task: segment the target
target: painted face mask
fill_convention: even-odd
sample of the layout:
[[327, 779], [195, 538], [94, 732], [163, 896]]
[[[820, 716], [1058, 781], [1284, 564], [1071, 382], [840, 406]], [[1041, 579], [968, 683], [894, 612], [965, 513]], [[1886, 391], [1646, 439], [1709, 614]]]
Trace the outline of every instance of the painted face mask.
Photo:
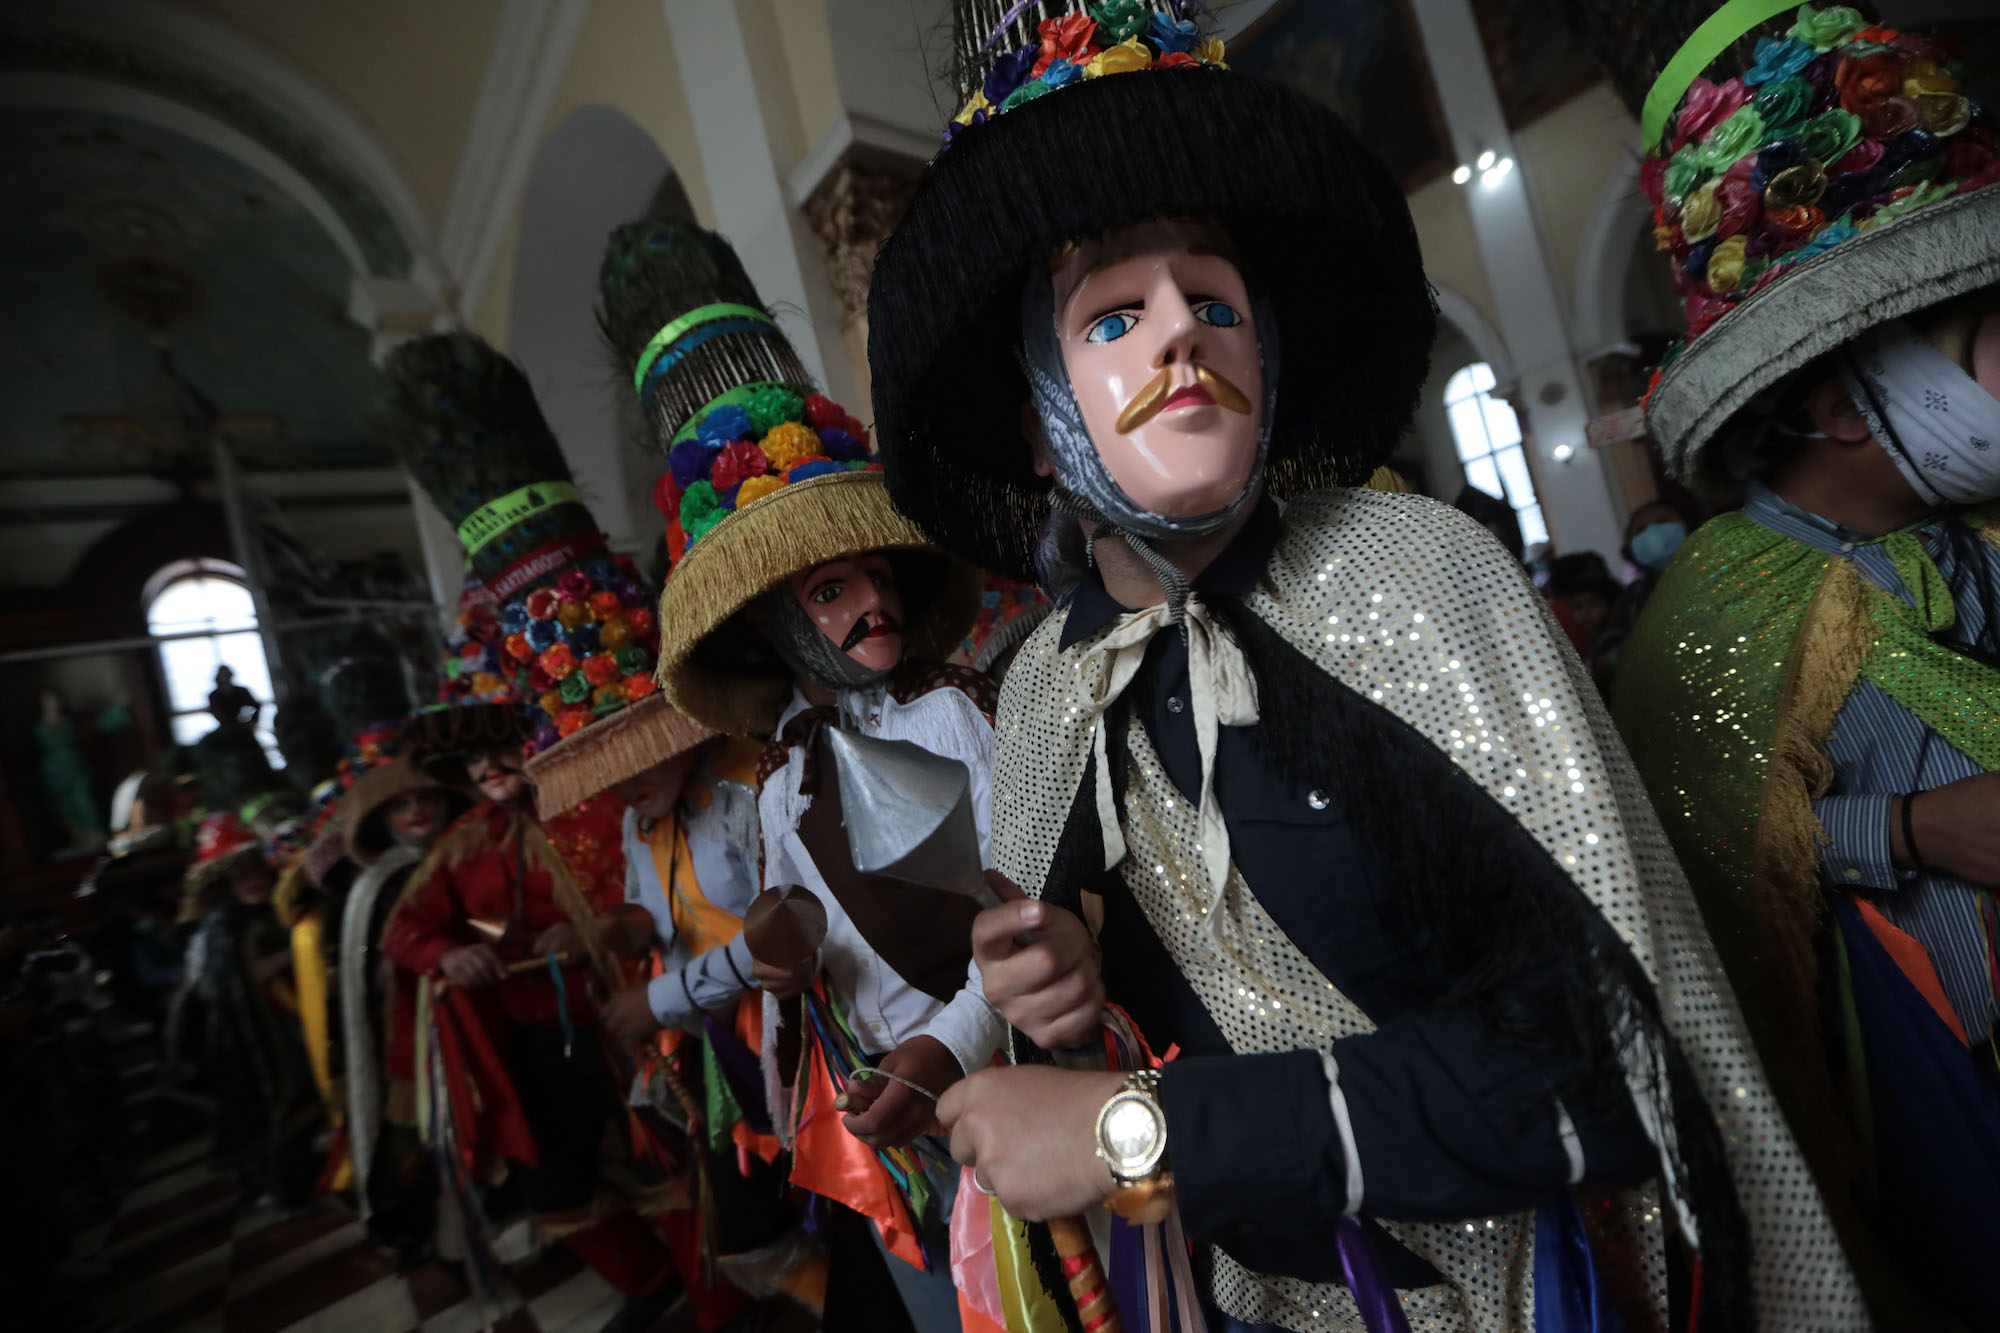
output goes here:
[[762, 597], [767, 638], [791, 669], [832, 690], [864, 689], [880, 683], [902, 662], [903, 607], [894, 565], [886, 555], [874, 553], [827, 562], [795, 575]]
[[1051, 276], [1033, 272], [1022, 295], [1022, 360], [1058, 483], [1121, 532], [1149, 541], [1183, 540], [1219, 530], [1248, 503], [1262, 481], [1276, 396], [1277, 338], [1275, 321], [1264, 301], [1254, 300], [1214, 228], [1191, 222], [1155, 222], [1132, 227], [1080, 247]]
[[1687, 538], [1686, 525], [1678, 520], [1650, 524], [1632, 537], [1629, 544], [1634, 560], [1646, 569], [1657, 572], [1665, 569], [1680, 546]]

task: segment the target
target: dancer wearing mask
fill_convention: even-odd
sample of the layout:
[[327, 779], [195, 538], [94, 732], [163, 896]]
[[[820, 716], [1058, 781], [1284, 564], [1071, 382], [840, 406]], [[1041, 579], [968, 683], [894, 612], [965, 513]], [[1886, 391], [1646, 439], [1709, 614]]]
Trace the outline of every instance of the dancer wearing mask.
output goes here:
[[[484, 1256], [475, 1188], [517, 1170], [539, 1236], [568, 1248], [627, 1299], [609, 1329], [644, 1330], [686, 1290], [705, 1329], [733, 1318], [741, 1298], [706, 1281], [690, 1217], [691, 1189], [676, 1150], [647, 1120], [628, 1115], [622, 1139], [639, 1147], [618, 1189], [599, 1182], [604, 1142], [625, 1101], [616, 1050], [602, 1038], [596, 1004], [626, 985], [609, 929], [624, 890], [616, 799], [595, 798], [546, 821], [538, 817], [526, 756], [652, 692], [648, 635], [625, 618], [644, 598], [629, 564], [602, 555], [605, 539], [578, 498], [564, 461], [520, 370], [469, 334], [420, 338], [391, 354], [387, 431], [405, 465], [458, 527], [469, 567], [491, 601], [469, 624], [454, 682], [470, 678], [471, 692], [418, 715], [405, 727], [416, 759], [434, 776], [475, 788], [484, 799], [433, 845], [389, 917], [382, 949], [400, 968], [420, 979], [417, 1072], [430, 1113], [425, 1135], [448, 1195], [464, 1212], [475, 1262]], [[534, 698], [540, 728], [533, 731], [521, 699]]]
[[[1649, 157], [1642, 173], [1690, 320], [1648, 396], [1648, 427], [1679, 481], [1739, 510], [1710, 521], [1680, 548], [1623, 650], [1616, 711], [1794, 1122], [1886, 1328], [1994, 1327], [2000, 1316], [1989, 1260], [2000, 1239], [2000, 1068], [1995, 1059], [2000, 789], [2000, 555], [1991, 505], [2000, 489], [2000, 149], [1988, 119], [2000, 69], [1956, 56], [1948, 34], [1877, 26], [1852, 8], [1735, 6], [1695, 42], [1677, 8], [1593, 12], [1594, 42], [1643, 120]], [[1967, 54], [1994, 49], [1992, 15], [1959, 29]]]
[[1083, 575], [1011, 665], [997, 726], [995, 864], [1038, 901], [988, 909], [974, 929], [988, 995], [1017, 1027], [1015, 1066], [975, 1073], [942, 1099], [954, 1153], [1014, 1219], [1064, 1218], [1106, 1203], [1141, 1225], [1108, 1229], [1109, 1293], [1073, 1290], [1037, 1232], [994, 1217], [992, 1259], [966, 1256], [982, 1313], [1011, 1329], [1040, 1327], [1037, 1302], [1077, 1297], [1086, 1317], [1210, 1327], [1530, 1329], [1664, 1325], [1678, 1301], [1710, 1328], [1865, 1328], [1849, 1274], [1763, 1080], [1688, 893], [1592, 687], [1513, 557], [1459, 513], [1421, 497], [1358, 488], [1406, 429], [1425, 375], [1435, 316], [1402, 190], [1341, 120], [1306, 96], [1227, 70], [1221, 47], [1172, 5], [964, 2], [957, 6], [964, 109], [876, 263], [869, 360], [892, 496], [943, 547], [1018, 578], [1046, 552], [1082, 554]]
[[[469, 804], [465, 794], [432, 778], [403, 755], [384, 755], [372, 766], [365, 766], [341, 798], [339, 820], [351, 862], [360, 868], [342, 903], [338, 941], [340, 1019], [346, 1059], [347, 1128], [362, 1216], [372, 1237], [409, 1257], [420, 1253], [433, 1234], [434, 1183], [414, 1128], [413, 1008], [398, 1032], [383, 1023], [389, 992], [384, 973], [391, 965], [381, 951], [382, 930], [415, 866]], [[398, 990], [413, 999], [413, 977]]]
[[[958, 1174], [928, 1132], [939, 1093], [991, 1060], [1005, 1031], [970, 971], [972, 901], [855, 869], [842, 824], [840, 786], [823, 732], [831, 728], [913, 744], [966, 765], [983, 856], [989, 819], [992, 690], [983, 675], [941, 664], [977, 613], [978, 573], [937, 552], [890, 506], [862, 424], [818, 394], [725, 240], [688, 223], [654, 222], [627, 227], [612, 239], [602, 281], [605, 330], [631, 370], [653, 437], [670, 467], [659, 494], [675, 569], [660, 599], [661, 675], [676, 708], [720, 731], [768, 739], [758, 774], [764, 886], [803, 886], [825, 909], [825, 948], [791, 973], [759, 965], [764, 994], [763, 1053], [775, 1126], [793, 1152], [791, 1181], [872, 1221], [909, 1314], [920, 1331], [956, 1327], [958, 1316], [943, 1227]], [[885, 1327], [870, 1309], [897, 1298], [861, 1292], [837, 1223], [826, 1308], [829, 1327]], [[849, 1080], [864, 1065], [895, 1077]]]

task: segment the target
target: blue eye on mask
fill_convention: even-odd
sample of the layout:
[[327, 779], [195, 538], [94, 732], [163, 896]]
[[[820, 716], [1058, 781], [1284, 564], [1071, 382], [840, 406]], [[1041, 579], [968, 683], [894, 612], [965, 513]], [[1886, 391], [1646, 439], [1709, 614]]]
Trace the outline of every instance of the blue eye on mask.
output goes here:
[[1665, 569], [1680, 546], [1684, 543], [1688, 534], [1686, 525], [1678, 520], [1651, 524], [1632, 537], [1629, 544], [1634, 560], [1645, 568], [1657, 572]]

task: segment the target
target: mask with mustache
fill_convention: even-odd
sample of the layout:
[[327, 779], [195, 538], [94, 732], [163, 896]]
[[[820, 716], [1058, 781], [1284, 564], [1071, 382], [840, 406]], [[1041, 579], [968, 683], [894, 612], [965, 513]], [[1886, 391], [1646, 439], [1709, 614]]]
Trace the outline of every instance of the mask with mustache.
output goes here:
[[881, 613], [858, 617], [848, 632], [847, 642], [837, 644], [813, 619], [787, 585], [781, 584], [760, 596], [760, 627], [767, 640], [790, 669], [833, 691], [867, 689], [880, 684], [893, 673], [894, 668], [872, 669], [855, 660], [848, 651], [872, 630], [884, 622], [895, 628], [894, 620]]
[[[1119, 531], [1150, 541], [1184, 540], [1213, 533], [1234, 518], [1258, 491], [1267, 463], [1271, 425], [1275, 410], [1279, 354], [1277, 322], [1267, 300], [1253, 296], [1249, 307], [1262, 375], [1263, 399], [1255, 457], [1244, 487], [1229, 504], [1208, 513], [1185, 517], [1157, 514], [1134, 501], [1109, 473], [1088, 428], [1067, 371], [1052, 284], [1047, 273], [1038, 267], [1031, 272], [1020, 297], [1022, 340], [1018, 353], [1060, 487], [1083, 504], [1073, 508], [1094, 513]], [[1164, 407], [1170, 383], [1164, 371], [1136, 394], [1119, 418], [1120, 432], [1136, 429]], [[1250, 403], [1233, 383], [1198, 366], [1196, 377], [1225, 410], [1248, 412]]]

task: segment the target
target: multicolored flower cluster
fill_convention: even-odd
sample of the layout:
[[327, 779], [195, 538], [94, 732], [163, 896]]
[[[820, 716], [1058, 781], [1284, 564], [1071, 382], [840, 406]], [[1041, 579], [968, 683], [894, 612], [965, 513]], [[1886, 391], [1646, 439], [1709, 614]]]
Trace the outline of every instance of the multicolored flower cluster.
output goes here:
[[1152, 10], [1140, 0], [1102, 0], [1084, 13], [1042, 20], [1037, 42], [997, 57], [982, 86], [946, 128], [947, 143], [967, 129], [1065, 85], [1110, 74], [1198, 65], [1226, 68], [1221, 40], [1201, 37], [1193, 19], [1175, 19]]
[[498, 605], [492, 595], [475, 576], [468, 574], [461, 596], [459, 612], [445, 640], [446, 657], [436, 701], [442, 704], [463, 704], [520, 702], [522, 697], [514, 685], [512, 670], [504, 657]]
[[501, 649], [512, 687], [532, 703], [530, 715], [536, 729], [530, 752], [543, 750], [591, 723], [655, 692], [654, 666], [658, 648], [657, 627], [648, 592], [628, 557], [600, 557], [560, 574], [553, 586], [537, 588], [500, 610]]
[[668, 522], [667, 541], [670, 559], [677, 563], [688, 548], [735, 511], [794, 482], [841, 471], [880, 469], [869, 447], [869, 433], [860, 421], [823, 395], [803, 396], [783, 385], [765, 384], [751, 391], [742, 401], [711, 407], [697, 422], [694, 436], [676, 443], [668, 457], [669, 470], [656, 486], [654, 502]]
[[1686, 340], [1668, 353], [1668, 361], [1741, 301], [1804, 262], [1856, 236], [1940, 199], [2000, 182], [2000, 146], [1986, 111], [1959, 91], [1963, 70], [1940, 44], [1923, 36], [1869, 25], [1855, 9], [1804, 5], [1784, 37], [1758, 39], [1752, 69], [1720, 84], [1696, 77], [1641, 171], [1641, 186], [1654, 205], [1654, 239], [1674, 257], [1676, 285], [1688, 318]]

